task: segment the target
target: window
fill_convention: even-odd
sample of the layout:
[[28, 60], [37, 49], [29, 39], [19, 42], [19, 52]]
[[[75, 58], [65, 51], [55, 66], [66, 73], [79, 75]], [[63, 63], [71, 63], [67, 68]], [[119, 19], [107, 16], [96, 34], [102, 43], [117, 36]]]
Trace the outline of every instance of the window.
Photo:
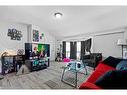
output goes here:
[[81, 60], [80, 59], [81, 49], [81, 42], [77, 42], [77, 54], [76, 52], [77, 59]]
[[66, 57], [69, 58], [70, 58], [70, 42], [66, 42]]
[[[81, 42], [77, 42], [77, 46], [76, 55], [77, 59], [80, 60], [81, 48]], [[70, 42], [66, 42], [66, 57], [69, 58], [70, 58]]]

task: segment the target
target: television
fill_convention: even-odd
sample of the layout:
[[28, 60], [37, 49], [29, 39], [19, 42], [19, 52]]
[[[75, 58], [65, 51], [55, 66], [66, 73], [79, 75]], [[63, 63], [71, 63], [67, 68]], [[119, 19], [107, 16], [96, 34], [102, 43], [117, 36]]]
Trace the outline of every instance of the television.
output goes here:
[[[25, 53], [26, 59], [29, 59], [29, 57], [40, 56], [41, 54], [41, 57], [50, 57], [50, 45], [48, 44], [34, 43], [25, 43]], [[38, 52], [35, 52], [36, 51]]]
[[47, 57], [50, 57], [50, 48], [49, 44], [38, 44], [38, 52], [45, 51], [43, 52], [44, 54], [43, 53], [44, 57], [47, 53]]

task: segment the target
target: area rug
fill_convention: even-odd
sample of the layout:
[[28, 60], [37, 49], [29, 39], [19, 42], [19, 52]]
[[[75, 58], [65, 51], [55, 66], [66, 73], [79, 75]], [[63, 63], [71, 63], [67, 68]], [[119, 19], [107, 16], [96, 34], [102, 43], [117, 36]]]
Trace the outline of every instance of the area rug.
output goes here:
[[59, 88], [59, 87], [58, 83], [55, 82], [51, 80], [48, 81], [43, 84], [45, 84], [51, 88], [51, 89], [55, 89]]
[[[71, 86], [62, 82], [59, 78], [54, 78], [54, 79], [46, 81], [44, 84], [45, 84], [52, 89], [70, 89], [75, 88]], [[72, 80], [71, 78], [70, 80]]]

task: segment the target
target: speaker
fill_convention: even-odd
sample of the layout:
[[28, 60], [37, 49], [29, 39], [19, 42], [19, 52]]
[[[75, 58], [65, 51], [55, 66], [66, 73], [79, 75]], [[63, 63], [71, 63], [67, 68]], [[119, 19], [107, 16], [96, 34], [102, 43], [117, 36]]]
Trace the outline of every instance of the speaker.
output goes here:
[[31, 57], [32, 48], [32, 44], [30, 43], [25, 43], [25, 59], [29, 59], [30, 55]]
[[50, 59], [48, 59], [48, 68], [50, 65]]
[[47, 44], [47, 49], [48, 47], [47, 53], [47, 57], [50, 57], [50, 46], [51, 45]]

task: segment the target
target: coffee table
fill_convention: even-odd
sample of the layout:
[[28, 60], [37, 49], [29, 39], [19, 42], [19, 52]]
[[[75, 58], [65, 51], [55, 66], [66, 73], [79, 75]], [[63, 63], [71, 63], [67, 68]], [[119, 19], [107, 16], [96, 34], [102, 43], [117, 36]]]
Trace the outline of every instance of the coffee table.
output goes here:
[[[80, 61], [75, 60], [75, 61], [68, 62], [68, 64], [67, 65], [62, 67], [63, 70], [61, 78], [61, 81], [67, 84], [76, 88], [77, 88], [77, 83], [78, 79], [77, 75], [78, 77], [78, 73], [82, 74], [87, 75], [87, 68], [86, 67], [87, 63], [82, 63], [84, 62]], [[65, 71], [67, 74], [67, 70], [68, 71], [75, 73], [75, 80], [74, 84], [73, 84], [69, 82], [64, 79]]]

